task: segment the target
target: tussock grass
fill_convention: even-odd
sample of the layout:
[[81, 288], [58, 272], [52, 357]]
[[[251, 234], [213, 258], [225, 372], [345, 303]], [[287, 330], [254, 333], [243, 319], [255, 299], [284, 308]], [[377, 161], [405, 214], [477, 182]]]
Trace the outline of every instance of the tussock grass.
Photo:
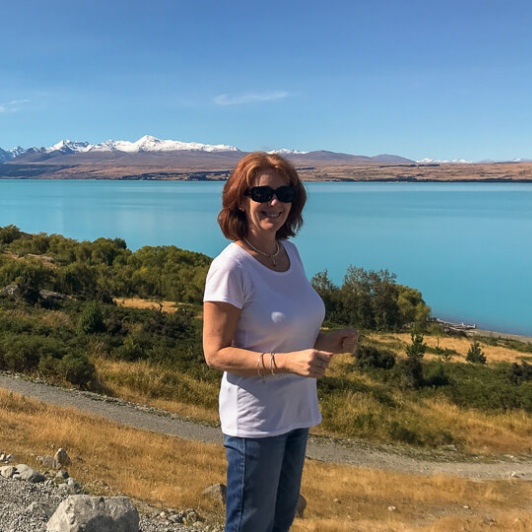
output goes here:
[[[324, 419], [321, 425], [315, 429], [315, 433], [333, 435], [339, 437], [349, 437], [384, 443], [402, 443], [433, 447], [455, 444], [464, 452], [474, 454], [532, 454], [532, 414], [517, 409], [504, 412], [483, 413], [478, 410], [459, 407], [440, 395], [425, 397], [397, 390], [390, 391], [366, 374], [359, 373], [354, 367], [351, 354], [334, 356], [327, 375], [319, 385], [324, 391], [319, 395]], [[326, 387], [328, 378], [331, 382], [330, 390]]]
[[160, 300], [162, 301], [156, 301], [144, 299], [136, 297], [137, 298], [116, 298], [115, 301], [117, 305], [131, 308], [148, 309], [158, 310], [160, 309], [164, 312], [175, 312], [177, 306], [175, 302]]
[[134, 402], [143, 403], [172, 412], [184, 417], [191, 417], [195, 419], [212, 423], [218, 423], [218, 399], [219, 385], [218, 381], [210, 382], [197, 380], [183, 373], [162, 365], [143, 360], [132, 362], [112, 360], [102, 357], [92, 357], [96, 368], [98, 378], [109, 394]]
[[[506, 362], [518, 362], [524, 358], [525, 354], [505, 345], [499, 345], [491, 339], [442, 336], [431, 334], [424, 334], [424, 343], [431, 348], [449, 349], [448, 350], [457, 352], [457, 361], [464, 361], [468, 351], [474, 339], [478, 341], [483, 351], [487, 358], [487, 363]], [[400, 357], [405, 357], [405, 346], [411, 343], [411, 339], [410, 334], [403, 333], [389, 334], [383, 334], [371, 333], [366, 335], [372, 342], [392, 350]], [[427, 361], [433, 359], [438, 360], [442, 359], [440, 355], [427, 352], [424, 357]], [[504, 344], [508, 342], [500, 342]]]
[[[348, 437], [383, 443], [400, 443], [435, 448], [453, 443], [463, 452], [474, 454], [532, 454], [532, 414], [519, 410], [484, 413], [478, 410], [459, 407], [441, 395], [426, 397], [396, 389], [390, 390], [381, 383], [354, 369], [352, 355], [345, 354], [334, 356], [326, 378], [320, 382], [320, 399], [324, 422], [312, 432], [344, 438]], [[219, 388], [219, 380], [199, 380], [171, 368], [146, 361], [127, 362], [99, 357], [93, 357], [99, 380], [108, 393], [132, 401], [146, 404], [178, 414], [214, 424], [218, 423], [217, 401]], [[465, 354], [469, 345], [467, 340], [451, 344]], [[441, 340], [440, 347], [451, 345]], [[519, 356], [514, 350], [513, 357]]]
[[225, 459], [223, 449], [218, 446], [193, 442], [128, 427], [70, 408], [53, 407], [0, 389], [0, 412], [4, 425], [1, 440], [2, 448], [16, 454], [18, 460], [26, 460], [38, 467], [33, 458], [35, 455], [52, 454], [60, 447], [65, 448], [74, 461], [69, 470], [72, 476], [97, 493], [110, 494], [122, 493], [139, 500], [165, 507], [204, 507], [201, 500], [201, 492], [205, 487], [224, 480], [225, 470]]
[[[0, 390], [0, 415], [3, 421], [1, 449], [17, 453], [17, 460], [38, 467], [34, 459], [35, 455], [53, 453], [59, 447], [65, 447], [73, 460], [69, 473], [95, 493], [105, 495], [124, 494], [143, 504], [164, 508], [194, 507], [214, 522], [223, 521], [223, 509], [202, 497], [201, 493], [206, 486], [225, 481], [225, 457], [221, 446], [196, 443], [126, 427], [74, 409], [51, 406]], [[465, 530], [473, 532], [483, 530], [491, 523], [500, 530], [528, 530], [532, 528], [532, 517], [529, 511], [529, 502], [532, 496], [532, 484], [516, 480], [492, 481], [475, 481], [447, 476], [420, 476], [353, 467], [308, 460], [305, 468], [302, 490], [308, 504], [304, 519], [295, 519], [294, 532], [312, 531], [317, 532], [356, 531]]]

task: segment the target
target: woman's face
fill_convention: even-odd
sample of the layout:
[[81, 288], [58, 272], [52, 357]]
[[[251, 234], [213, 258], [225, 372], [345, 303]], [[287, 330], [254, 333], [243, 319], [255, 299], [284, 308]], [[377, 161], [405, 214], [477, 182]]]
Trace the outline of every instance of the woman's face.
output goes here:
[[[253, 201], [250, 197], [245, 196], [241, 208], [246, 212], [248, 228], [248, 235], [252, 235], [261, 239], [269, 239], [274, 238], [278, 230], [283, 226], [287, 219], [291, 208], [291, 203], [284, 203], [279, 201], [275, 195], [269, 202], [261, 203]], [[287, 180], [272, 169], [268, 169], [260, 172], [253, 186], [268, 186], [275, 189], [288, 184]]]

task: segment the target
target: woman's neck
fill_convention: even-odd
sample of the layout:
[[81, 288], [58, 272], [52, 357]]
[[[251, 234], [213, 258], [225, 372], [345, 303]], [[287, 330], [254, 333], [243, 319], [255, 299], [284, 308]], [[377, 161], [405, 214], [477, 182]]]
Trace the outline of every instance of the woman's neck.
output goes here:
[[275, 235], [265, 237], [254, 235], [250, 233], [243, 239], [244, 243], [256, 251], [269, 255], [275, 254], [279, 248], [279, 244], [275, 236]]

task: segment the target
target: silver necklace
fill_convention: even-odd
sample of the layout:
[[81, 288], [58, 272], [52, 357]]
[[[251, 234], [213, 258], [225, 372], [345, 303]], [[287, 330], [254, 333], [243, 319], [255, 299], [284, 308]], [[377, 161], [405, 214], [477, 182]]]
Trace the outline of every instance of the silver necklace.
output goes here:
[[272, 265], [277, 268], [277, 262], [276, 258], [279, 254], [280, 250], [280, 246], [278, 241], [276, 241], [276, 251], [272, 254], [268, 254], [262, 251], [254, 246], [245, 238], [243, 238], [244, 242], [253, 250], [258, 253], [268, 258], [272, 261]]

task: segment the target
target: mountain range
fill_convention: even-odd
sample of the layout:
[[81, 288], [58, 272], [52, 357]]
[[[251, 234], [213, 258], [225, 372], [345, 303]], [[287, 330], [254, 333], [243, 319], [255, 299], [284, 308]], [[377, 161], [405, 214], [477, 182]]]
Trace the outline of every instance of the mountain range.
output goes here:
[[[119, 140], [109, 140], [100, 144], [63, 140], [49, 147], [16, 148], [9, 150], [0, 149], [0, 179], [112, 179], [135, 180], [225, 180], [245, 152], [231, 145], [214, 145], [158, 139], [152, 136], [145, 136], [134, 142]], [[326, 181], [514, 181], [532, 182], [532, 163], [525, 161], [516, 161], [503, 163], [487, 162], [473, 164], [463, 161], [433, 161], [429, 160], [417, 161], [394, 155], [363, 156], [321, 150], [306, 152], [284, 149], [276, 151], [292, 161], [303, 180]]]
[[[213, 145], [160, 139], [147, 135], [134, 142], [119, 140], [111, 140], [95, 145], [85, 142], [63, 140], [50, 147], [36, 147], [26, 148], [18, 147], [8, 150], [0, 149], [0, 163], [14, 162], [19, 163], [38, 163], [49, 162], [53, 159], [58, 163], [63, 162], [64, 156], [73, 156], [79, 162], [97, 162], [101, 157], [108, 162], [113, 158], [118, 159], [125, 154], [132, 155], [165, 154], [167, 160], [170, 153], [183, 159], [187, 154], [192, 154], [197, 158], [200, 154], [211, 155], [229, 155], [229, 159], [237, 159], [243, 156], [244, 152], [235, 147], [228, 145]], [[409, 163], [414, 162], [402, 157], [391, 155], [380, 155], [373, 157], [354, 155], [324, 151], [303, 152], [293, 150], [283, 149], [275, 151], [290, 158], [302, 161], [324, 161], [331, 163], [375, 162], [380, 163]]]

